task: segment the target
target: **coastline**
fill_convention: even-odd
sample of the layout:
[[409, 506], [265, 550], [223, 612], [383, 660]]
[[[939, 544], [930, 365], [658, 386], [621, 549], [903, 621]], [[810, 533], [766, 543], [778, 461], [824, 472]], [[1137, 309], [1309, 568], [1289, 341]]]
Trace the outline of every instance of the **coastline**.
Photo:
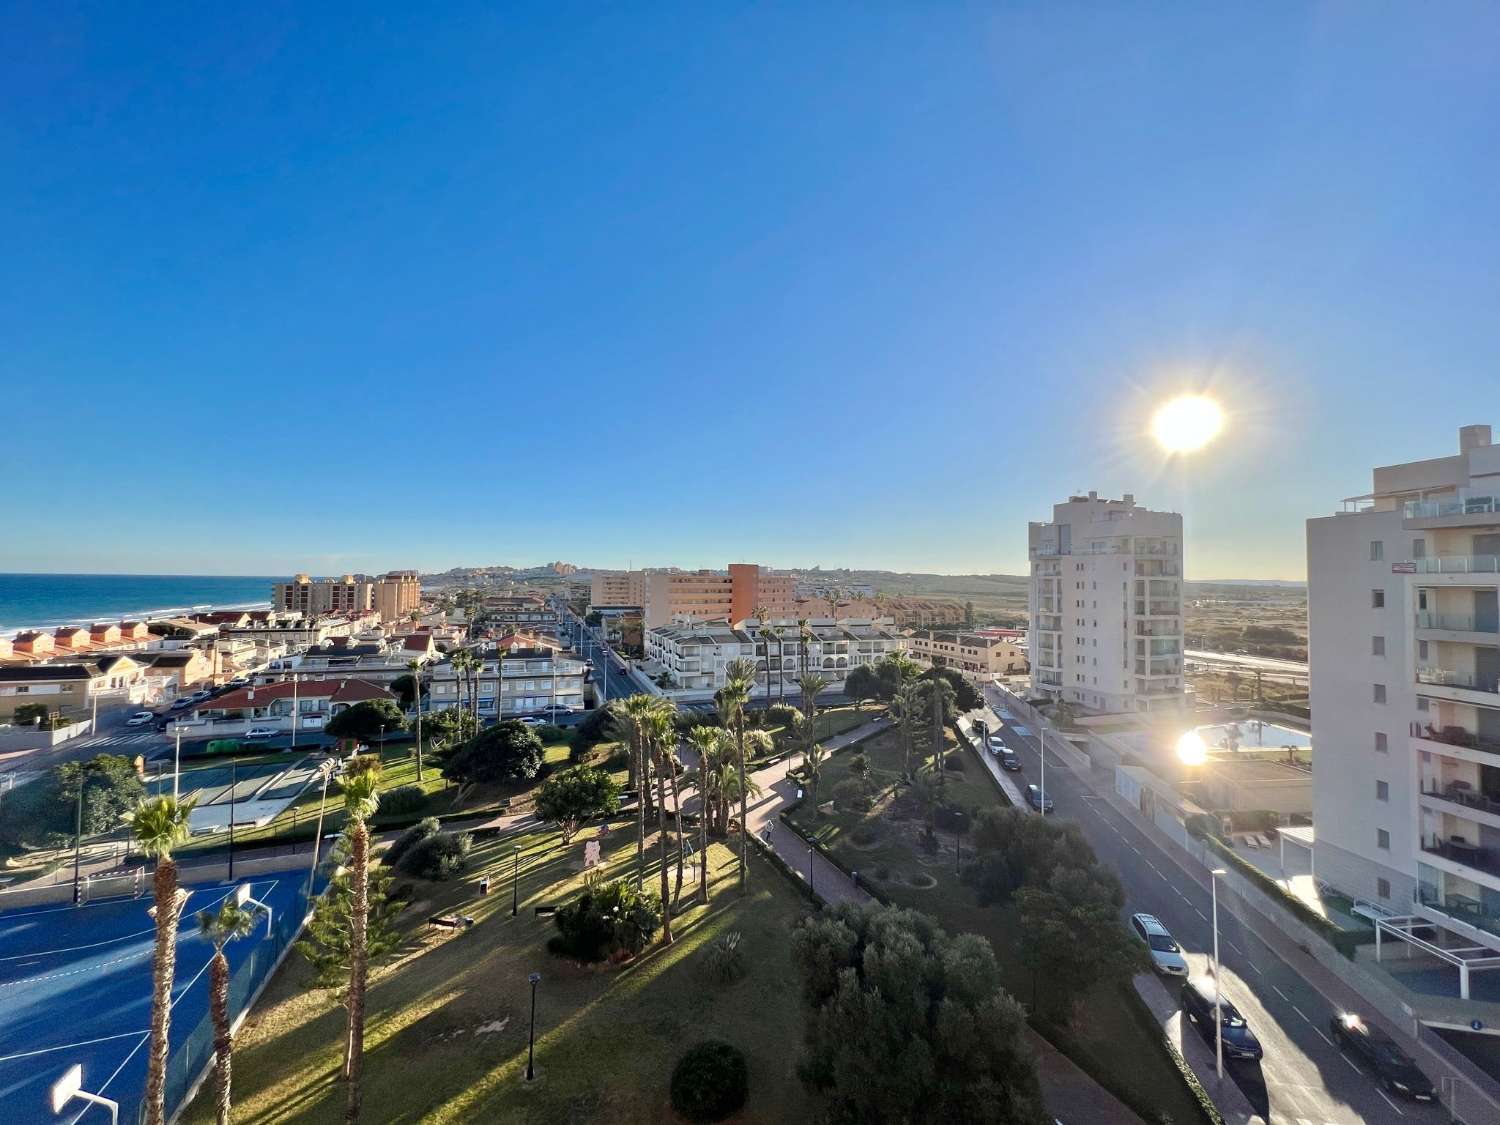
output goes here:
[[236, 575], [214, 576], [185, 575], [0, 573], [0, 638], [12, 638], [22, 631], [54, 631], [60, 628], [130, 620], [148, 621], [200, 612], [235, 610], [263, 610], [271, 607], [271, 584], [281, 580], [272, 576]]
[[12, 625], [0, 622], [0, 638], [12, 639], [21, 632], [32, 631], [50, 632], [67, 626], [87, 626], [103, 620], [116, 621], [136, 620], [147, 622], [194, 613], [239, 610], [249, 611], [270, 609], [272, 605], [270, 599], [256, 602], [213, 604], [209, 603], [106, 614], [102, 619], [99, 615], [47, 622]]

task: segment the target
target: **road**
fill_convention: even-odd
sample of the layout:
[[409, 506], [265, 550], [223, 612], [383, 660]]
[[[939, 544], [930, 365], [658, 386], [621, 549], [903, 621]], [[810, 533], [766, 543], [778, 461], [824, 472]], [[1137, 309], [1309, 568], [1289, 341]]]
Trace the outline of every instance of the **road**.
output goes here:
[[[1326, 1029], [1335, 1008], [1311, 985], [1220, 904], [1219, 923], [1224, 993], [1241, 1011], [1266, 1050], [1262, 1063], [1226, 1063], [1226, 1069], [1257, 1111], [1273, 1123], [1446, 1123], [1449, 1117], [1439, 1106], [1391, 1101], [1373, 1079], [1333, 1046]], [[1162, 920], [1185, 949], [1194, 975], [1206, 970], [1212, 945], [1211, 894], [1177, 867], [1135, 823], [1087, 785], [1067, 763], [1048, 748], [1046, 777], [1047, 794], [1056, 804], [1056, 814], [1077, 823], [1096, 852], [1114, 867], [1127, 893], [1126, 914], [1148, 911]], [[1027, 781], [1039, 780], [1038, 742], [1030, 729], [1002, 719], [1007, 743], [1022, 753]], [[1001, 697], [990, 690], [992, 711]]]
[[10, 784], [25, 784], [53, 766], [94, 757], [101, 753], [119, 754], [133, 759], [138, 754], [148, 758], [168, 744], [165, 736], [157, 733], [152, 727], [132, 728], [125, 726], [125, 720], [140, 708], [126, 707], [99, 711], [98, 732], [74, 738], [53, 748], [8, 753], [0, 757], [0, 775], [13, 774], [15, 780]]
[[606, 644], [600, 641], [583, 621], [575, 615], [568, 614], [563, 625], [576, 651], [589, 661], [594, 670], [594, 678], [597, 688], [602, 675], [606, 698], [604, 702], [639, 693], [640, 689], [623, 670], [618, 657], [611, 652]]
[[1304, 678], [1308, 677], [1308, 664], [1289, 660], [1200, 650], [1186, 650], [1184, 656], [1190, 660], [1196, 660], [1211, 664], [1231, 666]]

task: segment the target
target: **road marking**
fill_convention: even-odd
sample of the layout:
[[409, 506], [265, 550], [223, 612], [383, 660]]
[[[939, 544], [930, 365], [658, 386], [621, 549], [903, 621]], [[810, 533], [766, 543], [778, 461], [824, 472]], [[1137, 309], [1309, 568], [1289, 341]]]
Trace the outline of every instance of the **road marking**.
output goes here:
[[1316, 1034], [1325, 1041], [1328, 1045], [1336, 1050], [1338, 1049], [1331, 1039], [1318, 1028], [1314, 1025], [1314, 1030]]
[[1292, 1008], [1303, 1020], [1311, 1025], [1313, 1021], [1312, 1021], [1293, 1003]]
[[1208, 921], [1207, 916], [1203, 914], [1203, 912], [1195, 907], [1194, 906], [1194, 910], [1203, 921]]
[[1290, 998], [1277, 986], [1273, 984], [1272, 986], [1274, 991], [1286, 1002], [1290, 1003]]
[[1385, 1092], [1377, 1087], [1377, 1092], [1397, 1114], [1404, 1117], [1404, 1113]]
[[1357, 1073], [1359, 1073], [1359, 1067], [1350, 1060], [1341, 1051], [1339, 1057], [1353, 1070]]
[[1226, 943], [1234, 950], [1242, 956], [1246, 956], [1245, 952], [1232, 941], [1226, 938]]
[[1252, 962], [1247, 962], [1247, 967], [1254, 971], [1257, 975], [1261, 975], [1261, 970]]
[[1191, 903], [1187, 896], [1178, 888], [1174, 886], [1173, 889], [1183, 901]]
[[1142, 854], [1139, 848], [1138, 849], [1134, 844], [1129, 845], [1131, 851], [1138, 855]]

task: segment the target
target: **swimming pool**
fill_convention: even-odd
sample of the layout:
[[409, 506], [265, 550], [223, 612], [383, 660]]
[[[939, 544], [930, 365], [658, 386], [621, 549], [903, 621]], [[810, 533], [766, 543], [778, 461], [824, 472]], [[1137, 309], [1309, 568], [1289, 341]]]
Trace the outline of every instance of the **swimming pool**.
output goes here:
[[1196, 732], [1210, 749], [1227, 749], [1233, 746], [1239, 749], [1282, 748], [1289, 747], [1308, 748], [1312, 745], [1310, 736], [1306, 733], [1276, 724], [1255, 720], [1242, 721], [1196, 727]]

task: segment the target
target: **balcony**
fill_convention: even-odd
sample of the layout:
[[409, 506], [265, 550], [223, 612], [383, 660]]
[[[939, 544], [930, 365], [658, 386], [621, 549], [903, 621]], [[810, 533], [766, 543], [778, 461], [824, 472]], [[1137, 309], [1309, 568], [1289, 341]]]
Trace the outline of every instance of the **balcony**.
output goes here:
[[1415, 904], [1445, 919], [1451, 919], [1489, 934], [1500, 936], [1500, 914], [1485, 910], [1481, 902], [1468, 896], [1451, 892], [1444, 896], [1425, 886], [1419, 886], [1414, 896]]
[[1445, 810], [1461, 815], [1468, 813], [1478, 814], [1484, 823], [1500, 828], [1500, 802], [1474, 790], [1467, 782], [1457, 782], [1441, 785], [1430, 778], [1424, 785], [1420, 795], [1429, 800], [1455, 806], [1454, 810]]
[[1480, 676], [1427, 666], [1418, 667], [1416, 678], [1418, 684], [1434, 687], [1489, 694], [1500, 694], [1500, 676], [1490, 675]]
[[1181, 576], [1181, 566], [1176, 562], [1157, 560], [1138, 560], [1135, 564], [1135, 576], [1149, 578], [1168, 578]]
[[1432, 836], [1422, 841], [1421, 851], [1428, 855], [1440, 857], [1449, 861], [1494, 877], [1500, 877], [1500, 858], [1493, 849], [1474, 844], [1461, 837], [1454, 836], [1445, 841]]
[[1062, 628], [1060, 615], [1053, 613], [1039, 613], [1036, 618], [1037, 622], [1036, 627], [1039, 631], [1050, 632], [1060, 632]]
[[1461, 726], [1446, 726], [1442, 728], [1436, 728], [1430, 724], [1424, 724], [1413, 722], [1410, 726], [1410, 736], [1447, 745], [1486, 752], [1500, 755], [1500, 740], [1484, 737], [1469, 731]]
[[1152, 623], [1138, 620], [1135, 624], [1134, 635], [1144, 637], [1179, 637], [1182, 631], [1180, 624], [1172, 623]]
[[1145, 676], [1157, 676], [1178, 675], [1182, 674], [1182, 665], [1180, 661], [1173, 660], [1148, 662], [1138, 658], [1135, 662], [1135, 674]]
[[1411, 564], [1417, 574], [1500, 574], [1500, 555], [1447, 555], [1414, 560]]
[[1475, 496], [1445, 500], [1410, 501], [1403, 503], [1403, 519], [1417, 519], [1500, 513], [1500, 496]]
[[1473, 615], [1453, 614], [1439, 614], [1420, 610], [1416, 615], [1416, 628], [1452, 632], [1482, 633], [1493, 634], [1500, 633], [1500, 623], [1495, 620], [1477, 618]]
[[1180, 605], [1171, 601], [1154, 601], [1150, 602], [1136, 601], [1134, 605], [1134, 612], [1136, 616], [1165, 616], [1176, 617], [1181, 615]]

